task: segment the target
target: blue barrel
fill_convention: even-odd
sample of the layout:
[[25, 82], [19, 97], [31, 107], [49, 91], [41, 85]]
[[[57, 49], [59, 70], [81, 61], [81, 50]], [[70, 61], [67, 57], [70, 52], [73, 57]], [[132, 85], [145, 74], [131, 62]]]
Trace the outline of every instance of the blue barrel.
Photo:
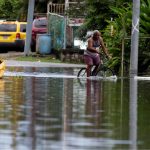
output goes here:
[[36, 51], [41, 54], [50, 54], [51, 52], [51, 42], [52, 44], [51, 39], [51, 35], [49, 34], [39, 34], [37, 35], [36, 44]]

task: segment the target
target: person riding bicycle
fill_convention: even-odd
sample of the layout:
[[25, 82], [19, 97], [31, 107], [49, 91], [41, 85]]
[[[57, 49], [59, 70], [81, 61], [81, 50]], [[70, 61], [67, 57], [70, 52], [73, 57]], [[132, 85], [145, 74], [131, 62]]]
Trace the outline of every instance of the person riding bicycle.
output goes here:
[[88, 78], [91, 74], [91, 69], [94, 64], [95, 68], [93, 72], [96, 71], [98, 67], [101, 62], [99, 55], [100, 51], [99, 51], [101, 47], [103, 51], [108, 57], [109, 59], [110, 57], [110, 56], [108, 52], [108, 50], [105, 45], [102, 37], [100, 32], [98, 30], [94, 30], [93, 33], [94, 34], [90, 37], [89, 37], [87, 42], [88, 42], [87, 48], [84, 52], [84, 62], [86, 63], [87, 67], [87, 76]]

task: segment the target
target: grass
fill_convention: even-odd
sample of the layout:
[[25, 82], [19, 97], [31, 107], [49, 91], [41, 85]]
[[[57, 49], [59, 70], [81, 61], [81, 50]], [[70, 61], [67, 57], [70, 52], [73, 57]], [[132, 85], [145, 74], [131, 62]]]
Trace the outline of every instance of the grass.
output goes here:
[[61, 60], [57, 59], [56, 58], [54, 55], [47, 55], [49, 56], [43, 55], [33, 55], [31, 56], [20, 56], [15, 58], [15, 60], [22, 61], [26, 61], [37, 62], [35, 61], [44, 62], [50, 62], [57, 63], [61, 63]]
[[41, 62], [45, 62], [60, 63], [69, 63], [80, 64], [84, 63], [81, 61], [81, 62], [77, 60], [68, 60], [62, 61], [59, 59], [58, 58], [55, 54], [46, 55], [36, 54], [31, 54], [33, 55], [25, 56], [24, 55], [15, 57], [12, 59], [19, 61], [25, 61], [38, 62], [36, 61]]

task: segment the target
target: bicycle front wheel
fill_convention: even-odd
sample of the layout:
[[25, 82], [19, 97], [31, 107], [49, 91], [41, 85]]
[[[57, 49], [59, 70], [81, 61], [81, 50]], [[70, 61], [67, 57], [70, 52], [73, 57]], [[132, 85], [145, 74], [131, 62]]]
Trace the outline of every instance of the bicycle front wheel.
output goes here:
[[114, 76], [114, 74], [113, 70], [107, 67], [103, 68], [102, 69], [98, 71], [97, 76], [103, 77], [107, 77]]
[[87, 77], [87, 73], [86, 68], [81, 68], [78, 73], [77, 77]]

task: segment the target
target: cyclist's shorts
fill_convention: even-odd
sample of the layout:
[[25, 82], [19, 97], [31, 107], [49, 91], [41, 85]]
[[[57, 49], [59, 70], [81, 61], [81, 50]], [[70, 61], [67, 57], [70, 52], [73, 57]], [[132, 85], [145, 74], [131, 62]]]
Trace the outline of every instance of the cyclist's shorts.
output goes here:
[[84, 62], [88, 65], [99, 65], [100, 61], [100, 59], [99, 55], [93, 57], [88, 55], [84, 55]]

